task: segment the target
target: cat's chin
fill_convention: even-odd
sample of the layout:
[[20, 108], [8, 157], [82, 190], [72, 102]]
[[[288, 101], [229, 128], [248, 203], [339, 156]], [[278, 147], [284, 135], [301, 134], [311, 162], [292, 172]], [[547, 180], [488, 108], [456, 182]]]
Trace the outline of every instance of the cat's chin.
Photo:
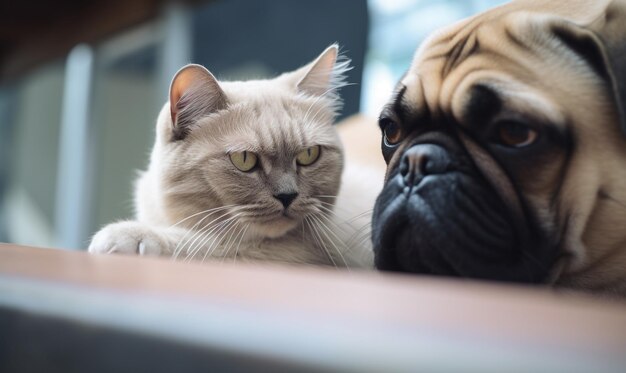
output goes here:
[[280, 217], [273, 221], [269, 222], [257, 223], [253, 223], [249, 226], [249, 230], [250, 234], [255, 236], [269, 238], [277, 238], [283, 236], [293, 229], [298, 225], [298, 221], [294, 219], [285, 217]]

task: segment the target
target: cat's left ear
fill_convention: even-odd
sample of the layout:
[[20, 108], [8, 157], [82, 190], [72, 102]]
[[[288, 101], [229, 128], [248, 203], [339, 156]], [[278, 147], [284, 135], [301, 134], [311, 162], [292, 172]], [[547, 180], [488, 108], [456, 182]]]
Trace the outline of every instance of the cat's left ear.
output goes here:
[[173, 139], [178, 140], [183, 139], [187, 134], [196, 121], [202, 117], [223, 109], [227, 106], [227, 101], [226, 96], [215, 77], [203, 66], [195, 64], [189, 64], [180, 69], [175, 75], [170, 86], [170, 111], [172, 123]]
[[299, 79], [296, 85], [298, 92], [314, 96], [321, 96], [347, 85], [345, 74], [351, 69], [350, 64], [350, 60], [344, 57], [339, 54], [339, 48], [337, 44], [333, 44], [325, 50], [312, 62], [295, 72], [297, 78]]

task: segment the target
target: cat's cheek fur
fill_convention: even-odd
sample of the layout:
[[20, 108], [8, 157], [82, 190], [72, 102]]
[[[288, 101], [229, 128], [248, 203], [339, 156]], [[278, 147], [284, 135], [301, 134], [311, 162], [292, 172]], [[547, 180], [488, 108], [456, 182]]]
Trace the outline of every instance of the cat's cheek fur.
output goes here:
[[157, 256], [170, 254], [170, 250], [167, 238], [164, 235], [147, 225], [136, 221], [123, 221], [108, 225], [97, 233], [92, 239], [88, 252], [93, 253], [107, 254], [114, 253], [132, 255]]
[[343, 170], [343, 159], [341, 151], [337, 151], [332, 157], [327, 157], [319, 160], [316, 164], [302, 169], [301, 176], [304, 179], [314, 179], [315, 183], [308, 183], [308, 193], [310, 197], [317, 198], [324, 195], [327, 201], [328, 196], [336, 196], [339, 191], [341, 183], [341, 177], [336, 177], [336, 175], [341, 175]]

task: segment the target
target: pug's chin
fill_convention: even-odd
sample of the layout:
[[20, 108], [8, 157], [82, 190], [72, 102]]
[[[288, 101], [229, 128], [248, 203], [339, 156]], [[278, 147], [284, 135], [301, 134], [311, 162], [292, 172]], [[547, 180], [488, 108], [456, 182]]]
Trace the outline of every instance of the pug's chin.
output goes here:
[[293, 218], [281, 215], [275, 219], [271, 220], [272, 221], [256, 222], [250, 223], [248, 230], [248, 235], [264, 238], [278, 238], [285, 235], [295, 228], [298, 224], [298, 220]]

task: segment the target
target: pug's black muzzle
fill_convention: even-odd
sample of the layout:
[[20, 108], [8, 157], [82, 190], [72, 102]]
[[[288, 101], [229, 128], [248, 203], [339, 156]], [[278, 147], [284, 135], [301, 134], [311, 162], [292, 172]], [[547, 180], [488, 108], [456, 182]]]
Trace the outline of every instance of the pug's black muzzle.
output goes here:
[[443, 144], [427, 142], [415, 144], [406, 149], [395, 169], [389, 175], [386, 185], [377, 200], [374, 211], [372, 235], [377, 268], [383, 270], [524, 282], [542, 282], [547, 278], [554, 256], [552, 251], [540, 244], [541, 240], [526, 227], [519, 227], [498, 195], [476, 168], [468, 155], [462, 156], [459, 151]]

